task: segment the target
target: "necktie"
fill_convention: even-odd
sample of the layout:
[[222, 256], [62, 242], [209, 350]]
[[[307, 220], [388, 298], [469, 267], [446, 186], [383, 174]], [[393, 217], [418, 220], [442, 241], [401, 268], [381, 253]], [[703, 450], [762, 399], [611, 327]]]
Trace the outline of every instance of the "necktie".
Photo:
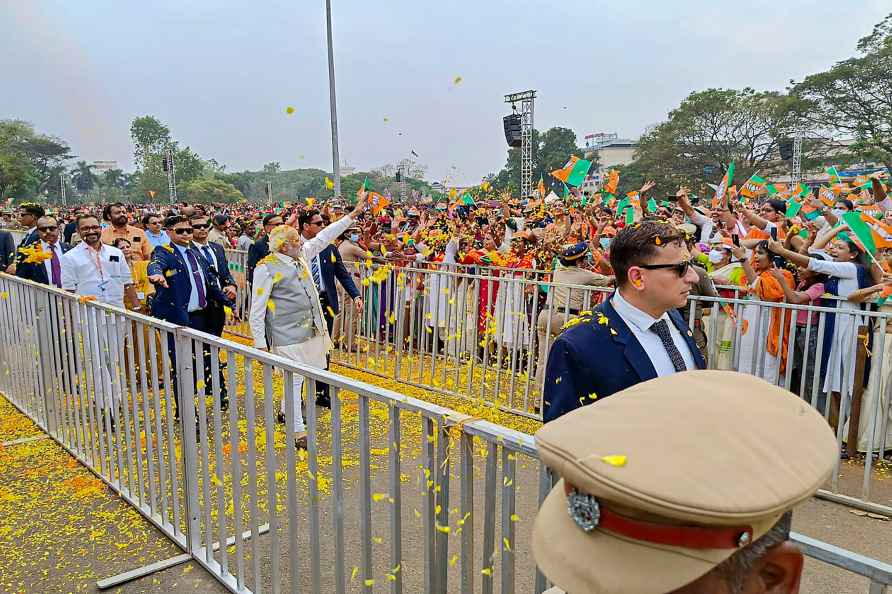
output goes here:
[[195, 256], [191, 251], [187, 249], [186, 252], [189, 262], [193, 278], [197, 289], [199, 308], [204, 309], [207, 305], [205, 292], [201, 277], [197, 260]]
[[323, 290], [320, 270], [319, 263], [319, 255], [313, 257], [311, 261], [311, 270], [315, 285], [320, 292], [324, 292]]
[[51, 262], [51, 280], [53, 285], [58, 288], [61, 288], [61, 265], [56, 246], [49, 246], [52, 255]]
[[672, 339], [667, 321], [664, 318], [653, 323], [649, 329], [658, 335], [673, 365], [676, 372], [688, 370], [681, 354]]
[[215, 269], [217, 268], [216, 261], [208, 245], [202, 247], [204, 254], [210, 265], [215, 267]]

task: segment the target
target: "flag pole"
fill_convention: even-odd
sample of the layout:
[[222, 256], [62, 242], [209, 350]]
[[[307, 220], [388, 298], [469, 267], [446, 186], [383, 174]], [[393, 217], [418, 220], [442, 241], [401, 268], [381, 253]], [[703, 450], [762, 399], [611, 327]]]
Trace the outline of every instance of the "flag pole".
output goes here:
[[327, 49], [328, 57], [329, 82], [330, 98], [330, 110], [334, 185], [334, 194], [337, 199], [341, 194], [341, 182], [339, 158], [338, 131], [336, 104], [335, 79], [332, 39], [331, 6], [331, 0], [326, 0]]

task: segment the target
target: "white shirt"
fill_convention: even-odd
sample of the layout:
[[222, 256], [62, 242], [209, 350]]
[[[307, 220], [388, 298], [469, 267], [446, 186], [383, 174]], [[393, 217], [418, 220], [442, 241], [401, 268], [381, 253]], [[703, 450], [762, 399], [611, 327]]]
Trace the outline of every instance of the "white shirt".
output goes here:
[[124, 286], [133, 284], [131, 272], [123, 254], [118, 248], [103, 244], [98, 252], [89, 247], [86, 242], [82, 242], [61, 256], [61, 272], [62, 288], [83, 296], [95, 296], [99, 302], [123, 308]]
[[211, 248], [207, 242], [203, 244], [193, 241], [193, 244], [198, 250], [208, 261], [210, 265], [214, 267], [218, 271], [220, 271], [220, 264], [217, 260], [216, 255], [212, 247]]
[[[42, 251], [55, 251], [56, 254], [60, 261], [60, 268], [61, 266], [61, 258], [63, 254], [60, 244], [58, 241], [52, 246], [41, 239], [41, 245]], [[52, 266], [52, 260], [47, 258], [44, 263], [49, 284], [53, 285]]]
[[[677, 372], [659, 336], [650, 328], [658, 319], [632, 305], [622, 297], [618, 289], [612, 298], [612, 304], [620, 317], [624, 321], [647, 354], [659, 378]], [[672, 340], [682, 357], [688, 370], [697, 369], [694, 358], [686, 342], [667, 313], [658, 318], [667, 322]]]
[[[195, 280], [196, 274], [193, 273], [193, 266], [187, 253], [187, 249], [174, 243], [170, 244], [177, 249], [185, 262], [188, 271], [187, 276], [188, 276], [191, 288], [189, 300], [187, 307], [187, 311], [191, 313], [201, 309], [199, 301], [198, 289]], [[207, 305], [207, 291], [200, 265], [196, 273], [199, 279], [205, 292], [205, 301]]]

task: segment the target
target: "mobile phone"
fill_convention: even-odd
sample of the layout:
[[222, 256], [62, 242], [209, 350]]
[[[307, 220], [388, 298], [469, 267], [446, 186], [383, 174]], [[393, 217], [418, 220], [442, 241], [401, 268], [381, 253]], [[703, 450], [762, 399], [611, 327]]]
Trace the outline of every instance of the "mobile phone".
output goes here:
[[777, 241], [777, 228], [775, 227], [771, 227], [770, 230], [770, 235], [773, 241]]
[[674, 202], [678, 201], [679, 197], [677, 195], [673, 194], [666, 194], [665, 199], [665, 200], [669, 201]]
[[732, 240], [733, 244], [737, 247], [740, 247], [740, 241], [739, 236], [738, 234], [734, 234], [733, 236], [732, 234]]

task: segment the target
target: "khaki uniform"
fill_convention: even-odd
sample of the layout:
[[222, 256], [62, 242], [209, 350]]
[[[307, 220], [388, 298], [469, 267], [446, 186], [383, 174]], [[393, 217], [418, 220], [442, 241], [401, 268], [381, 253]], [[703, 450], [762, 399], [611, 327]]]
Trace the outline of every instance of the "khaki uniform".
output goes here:
[[[553, 308], [550, 312], [547, 306], [538, 314], [537, 323], [537, 337], [538, 351], [536, 373], [536, 385], [541, 386], [543, 381], [548, 351], [555, 337], [560, 333], [563, 326], [568, 320], [576, 316], [584, 307], [586, 291], [579, 289], [572, 289], [564, 285], [609, 286], [610, 282], [609, 277], [575, 266], [565, 266], [558, 264], [553, 275], [553, 282], [557, 285], [552, 288], [554, 292]], [[597, 303], [592, 300], [590, 304], [592, 308]]]
[[719, 564], [760, 539], [798, 504], [810, 498], [831, 474], [838, 454], [835, 437], [823, 417], [793, 394], [754, 376], [725, 371], [702, 370], [677, 373], [634, 385], [601, 402], [579, 408], [543, 426], [534, 436], [540, 458], [560, 480], [544, 500], [533, 526], [533, 555], [541, 571], [556, 587], [553, 592], [612, 594], [666, 594], [701, 579]]

